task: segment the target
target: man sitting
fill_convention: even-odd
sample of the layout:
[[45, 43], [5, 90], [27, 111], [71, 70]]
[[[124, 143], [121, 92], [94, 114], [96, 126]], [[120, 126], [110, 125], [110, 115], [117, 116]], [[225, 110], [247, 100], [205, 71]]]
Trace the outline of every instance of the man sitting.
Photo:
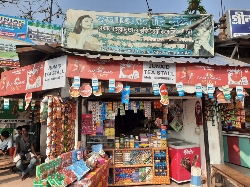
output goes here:
[[[29, 173], [29, 172], [36, 163], [36, 159], [37, 155], [34, 149], [34, 139], [33, 135], [29, 135], [28, 132], [30, 128], [30, 126], [28, 125], [26, 125], [22, 127], [22, 136], [18, 136], [16, 139], [16, 145], [13, 157], [16, 164], [16, 166], [22, 173], [22, 180], [30, 176]], [[29, 164], [26, 169], [24, 169], [22, 161], [24, 161], [24, 160], [29, 162]]]
[[0, 137], [0, 154], [6, 154], [8, 151], [12, 146], [12, 139], [9, 132], [7, 131], [2, 131]]
[[15, 142], [17, 137], [22, 135], [22, 126], [18, 126], [17, 129], [16, 127], [17, 133], [14, 137], [14, 140]]

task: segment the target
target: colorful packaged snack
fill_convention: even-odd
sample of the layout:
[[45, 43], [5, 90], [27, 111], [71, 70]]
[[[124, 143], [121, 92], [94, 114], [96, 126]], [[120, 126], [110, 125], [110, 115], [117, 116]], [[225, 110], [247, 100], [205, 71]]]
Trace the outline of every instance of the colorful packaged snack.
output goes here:
[[78, 181], [83, 177], [83, 172], [82, 168], [74, 164], [75, 165], [72, 165], [66, 168], [68, 169], [72, 171], [73, 171], [76, 176]]
[[35, 187], [48, 187], [48, 185], [47, 180], [34, 180], [33, 185]]
[[65, 168], [71, 165], [72, 165], [72, 153], [70, 152], [66, 152], [68, 153], [65, 153], [61, 155], [60, 154], [60, 158], [62, 159], [62, 168]]
[[77, 180], [77, 177], [73, 171], [66, 168], [63, 168], [60, 173], [64, 176], [64, 183], [66, 186], [71, 184]]

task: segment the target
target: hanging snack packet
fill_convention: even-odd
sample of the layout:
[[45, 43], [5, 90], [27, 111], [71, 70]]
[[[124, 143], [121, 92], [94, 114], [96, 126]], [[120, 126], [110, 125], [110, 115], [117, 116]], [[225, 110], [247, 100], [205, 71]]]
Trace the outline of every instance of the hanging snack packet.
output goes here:
[[123, 88], [122, 95], [122, 103], [127, 104], [129, 103], [130, 87], [131, 86], [126, 86]]

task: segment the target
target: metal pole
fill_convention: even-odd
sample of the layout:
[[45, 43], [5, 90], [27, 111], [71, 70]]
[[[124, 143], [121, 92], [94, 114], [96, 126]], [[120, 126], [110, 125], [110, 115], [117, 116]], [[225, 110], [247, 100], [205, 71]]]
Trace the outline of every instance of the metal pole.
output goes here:
[[209, 146], [208, 133], [208, 128], [206, 119], [205, 106], [205, 98], [203, 95], [202, 100], [202, 104], [203, 120], [203, 125], [204, 137], [205, 153], [206, 164], [207, 174], [207, 186], [210, 187], [211, 185], [211, 178], [210, 159]]
[[52, 12], [53, 4], [53, 0], [51, 0], [50, 10], [49, 17], [49, 23], [53, 22], [52, 21]]

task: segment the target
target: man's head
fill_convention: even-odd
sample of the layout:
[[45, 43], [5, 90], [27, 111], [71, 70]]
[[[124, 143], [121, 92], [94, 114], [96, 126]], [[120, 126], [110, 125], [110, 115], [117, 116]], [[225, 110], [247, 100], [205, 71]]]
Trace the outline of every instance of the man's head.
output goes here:
[[1, 139], [4, 140], [8, 138], [9, 138], [10, 134], [8, 131], [2, 131], [1, 134]]
[[22, 127], [22, 135], [27, 136], [28, 136], [28, 133], [30, 129], [30, 126], [29, 125], [25, 125], [23, 126]]
[[22, 126], [18, 126], [16, 129], [18, 133], [18, 135], [22, 135]]

